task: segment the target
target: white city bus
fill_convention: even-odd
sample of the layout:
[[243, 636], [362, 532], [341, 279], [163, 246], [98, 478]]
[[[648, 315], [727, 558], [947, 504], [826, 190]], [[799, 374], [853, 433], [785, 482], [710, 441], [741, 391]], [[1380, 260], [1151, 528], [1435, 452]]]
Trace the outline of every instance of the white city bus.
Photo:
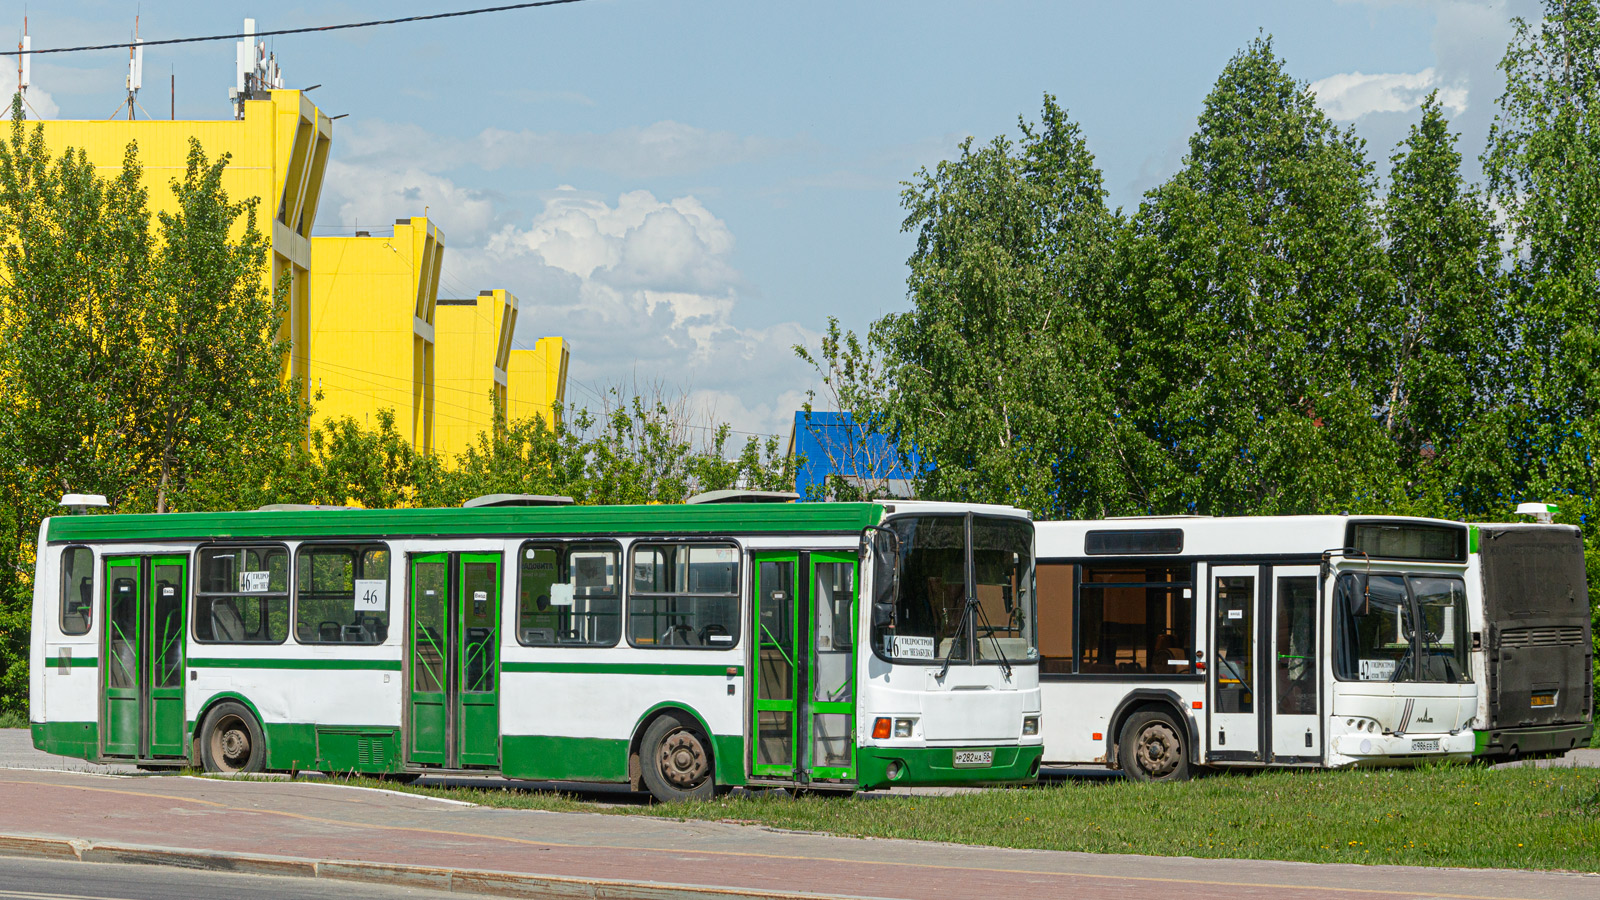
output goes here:
[[1470, 758], [1477, 698], [1470, 662], [1465, 580], [1468, 555], [1468, 527], [1436, 519], [1294, 515], [1290, 517], [1161, 517], [1038, 523], [1039, 638], [1046, 766], [1101, 764], [1145, 780], [1179, 780], [1202, 766], [1301, 766], [1404, 765], [1426, 760]]
[[1025, 512], [1007, 507], [951, 504], [730, 503], [671, 506], [595, 507], [519, 505], [400, 510], [295, 509], [220, 513], [58, 516], [43, 523], [38, 546], [31, 647], [31, 723], [35, 746], [51, 753], [152, 767], [197, 765], [213, 771], [314, 770], [412, 777], [429, 772], [476, 772], [539, 780], [631, 783], [664, 799], [708, 796], [720, 785], [772, 785], [849, 791], [892, 785], [1029, 781], [1036, 776], [1041, 751], [1033, 602], [1033, 526]]

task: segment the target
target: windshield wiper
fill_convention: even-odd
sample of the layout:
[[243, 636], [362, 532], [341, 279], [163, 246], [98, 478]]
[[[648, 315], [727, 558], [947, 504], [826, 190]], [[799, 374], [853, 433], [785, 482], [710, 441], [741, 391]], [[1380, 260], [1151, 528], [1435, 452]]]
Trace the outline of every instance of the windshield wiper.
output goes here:
[[975, 601], [969, 597], [965, 602], [962, 614], [956, 630], [952, 636], [950, 646], [944, 658], [940, 669], [937, 678], [942, 679], [946, 676], [956, 649], [958, 645], [958, 640], [964, 635]]
[[987, 631], [1000, 663], [1004, 677], [1009, 681], [1012, 676], [1011, 665], [996, 637], [994, 628], [981, 604], [974, 599], [969, 601], [970, 605], [976, 608], [978, 614], [982, 616], [983, 624]]

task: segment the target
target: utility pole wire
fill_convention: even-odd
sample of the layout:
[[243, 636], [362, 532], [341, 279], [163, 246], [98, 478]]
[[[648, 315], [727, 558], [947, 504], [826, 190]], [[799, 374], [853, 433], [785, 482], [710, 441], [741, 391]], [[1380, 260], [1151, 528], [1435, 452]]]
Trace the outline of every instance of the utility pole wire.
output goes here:
[[[536, 2], [525, 2], [501, 6], [372, 21], [261, 31], [249, 36], [243, 33], [144, 41], [143, 46], [149, 46], [256, 38], [271, 36], [322, 32], [443, 19], [578, 3], [585, 0], [536, 0]], [[33, 55], [130, 48], [135, 45], [131, 42], [35, 50], [26, 51]], [[0, 51], [0, 57], [23, 55], [21, 50]]]

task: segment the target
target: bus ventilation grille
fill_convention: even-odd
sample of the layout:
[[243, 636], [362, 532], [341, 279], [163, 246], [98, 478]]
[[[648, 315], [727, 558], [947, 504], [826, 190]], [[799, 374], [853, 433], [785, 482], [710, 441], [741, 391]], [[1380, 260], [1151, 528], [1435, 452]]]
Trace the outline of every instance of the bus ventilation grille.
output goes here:
[[1524, 629], [1507, 630], [1502, 633], [1500, 642], [1501, 648], [1548, 647], [1552, 646], [1581, 645], [1583, 641], [1583, 630], [1581, 626], [1550, 626]]
[[377, 765], [381, 766], [385, 762], [384, 755], [384, 741], [366, 737], [358, 737], [357, 742], [357, 751], [358, 763], [362, 766]]

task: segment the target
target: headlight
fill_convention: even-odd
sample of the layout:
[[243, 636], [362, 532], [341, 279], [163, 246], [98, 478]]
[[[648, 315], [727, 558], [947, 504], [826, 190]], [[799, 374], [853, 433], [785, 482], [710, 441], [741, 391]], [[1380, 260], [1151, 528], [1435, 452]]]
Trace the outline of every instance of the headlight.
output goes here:
[[899, 738], [908, 738], [912, 737], [916, 719], [912, 718], [896, 718], [894, 721], [894, 737]]
[[1023, 718], [1022, 731], [1022, 736], [1036, 736], [1039, 732], [1039, 728], [1040, 716], [1027, 716]]

